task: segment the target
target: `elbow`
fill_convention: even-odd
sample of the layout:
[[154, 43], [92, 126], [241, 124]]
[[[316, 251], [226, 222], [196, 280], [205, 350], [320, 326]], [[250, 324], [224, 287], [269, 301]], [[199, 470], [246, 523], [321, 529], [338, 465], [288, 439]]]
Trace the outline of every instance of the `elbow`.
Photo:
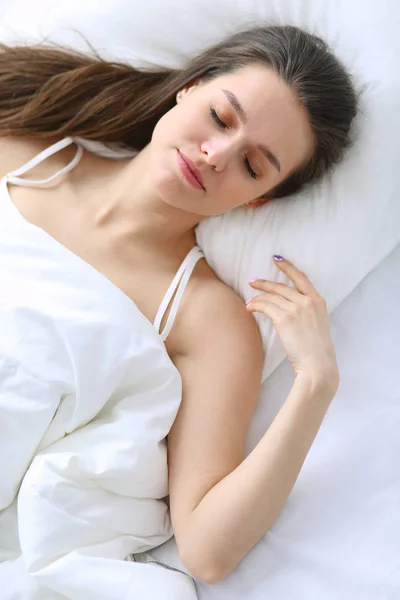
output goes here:
[[183, 563], [185, 567], [189, 572], [192, 577], [201, 582], [210, 585], [216, 584], [222, 582], [227, 576], [217, 569], [211, 566], [207, 568], [203, 568], [198, 565], [189, 566]]
[[200, 581], [209, 585], [217, 584], [223, 581], [229, 575], [216, 570], [211, 568], [212, 569], [205, 570], [198, 574], [200, 575], [195, 577], [200, 580]]
[[181, 561], [184, 566], [194, 578], [202, 582], [210, 585], [219, 583], [226, 579], [231, 572], [223, 569], [222, 569], [218, 562], [214, 560], [210, 557], [204, 556], [199, 548], [194, 547], [190, 552], [181, 554]]
[[212, 560], [203, 553], [200, 548], [193, 546], [190, 552], [184, 552], [180, 553], [180, 558], [183, 565], [192, 577], [204, 583], [211, 585], [223, 581], [230, 574], [222, 571], [217, 562]]

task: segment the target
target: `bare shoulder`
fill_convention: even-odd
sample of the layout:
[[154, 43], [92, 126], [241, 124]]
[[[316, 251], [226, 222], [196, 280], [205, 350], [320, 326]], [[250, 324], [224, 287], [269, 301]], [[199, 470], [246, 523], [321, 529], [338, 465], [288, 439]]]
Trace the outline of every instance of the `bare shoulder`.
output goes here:
[[258, 328], [253, 315], [246, 310], [244, 301], [233, 289], [220, 280], [205, 260], [201, 260], [196, 267], [183, 298], [174, 328], [173, 346], [171, 350], [173, 354], [182, 355], [202, 350], [203, 346], [211, 341], [216, 342], [217, 338], [251, 344], [255, 352], [260, 352], [261, 342]]
[[50, 138], [43, 140], [39, 140], [27, 137], [18, 137], [12, 136], [6, 137], [2, 136], [0, 139], [0, 178], [4, 177], [7, 173], [16, 169], [32, 158], [37, 154], [57, 141], [60, 138]]

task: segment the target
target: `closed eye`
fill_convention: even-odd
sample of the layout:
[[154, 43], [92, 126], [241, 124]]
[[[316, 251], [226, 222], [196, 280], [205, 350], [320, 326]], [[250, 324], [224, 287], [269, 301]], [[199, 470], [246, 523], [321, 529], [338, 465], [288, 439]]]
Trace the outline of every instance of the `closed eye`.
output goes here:
[[220, 127], [224, 129], [228, 129], [228, 126], [221, 120], [216, 112], [212, 107], [210, 110], [210, 114], [211, 114], [213, 118]]
[[[211, 108], [210, 109], [210, 113], [213, 119], [221, 129], [228, 129], [228, 127], [219, 117], [215, 109]], [[247, 156], [245, 156], [245, 158], [244, 162], [246, 171], [248, 172], [253, 179], [257, 179], [259, 177], [258, 176], [254, 171], [251, 166], [251, 165]]]

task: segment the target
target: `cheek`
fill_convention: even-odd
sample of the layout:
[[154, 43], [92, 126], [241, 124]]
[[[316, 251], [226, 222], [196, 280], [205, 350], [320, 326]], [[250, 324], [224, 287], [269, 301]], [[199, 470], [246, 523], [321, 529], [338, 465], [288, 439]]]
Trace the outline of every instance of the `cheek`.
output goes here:
[[179, 173], [177, 157], [177, 149], [185, 150], [192, 155], [199, 151], [199, 145], [193, 137], [193, 133], [198, 140], [199, 134], [199, 123], [194, 120], [192, 115], [193, 110], [185, 112], [181, 107], [177, 106], [164, 115], [158, 122], [153, 131], [150, 148], [150, 155], [151, 175], [155, 187], [159, 192], [164, 191], [173, 190], [176, 194], [176, 185], [183, 185], [179, 178]]
[[172, 146], [168, 142], [167, 132], [164, 124], [160, 121], [155, 128], [151, 139], [149, 160], [150, 164], [150, 175], [153, 187], [155, 192], [162, 197], [170, 194], [176, 191], [176, 187], [178, 183], [175, 160], [176, 158], [176, 152]]
[[169, 127], [168, 118], [169, 113], [165, 114], [157, 123], [153, 131], [151, 141], [151, 147], [155, 150], [164, 145], [168, 137], [168, 131]]
[[246, 185], [245, 181], [240, 177], [236, 171], [233, 170], [224, 174], [224, 179], [220, 178], [218, 182], [216, 177], [215, 182], [216, 184], [213, 191], [213, 196], [221, 212], [226, 211], [241, 205], [248, 201], [253, 200], [256, 195], [251, 185]]
[[158, 146], [171, 146], [176, 148], [186, 144], [186, 146], [194, 139], [198, 139], [204, 129], [201, 120], [195, 117], [196, 111], [189, 107], [182, 107], [177, 105], [162, 117], [156, 125], [153, 131], [152, 140]]

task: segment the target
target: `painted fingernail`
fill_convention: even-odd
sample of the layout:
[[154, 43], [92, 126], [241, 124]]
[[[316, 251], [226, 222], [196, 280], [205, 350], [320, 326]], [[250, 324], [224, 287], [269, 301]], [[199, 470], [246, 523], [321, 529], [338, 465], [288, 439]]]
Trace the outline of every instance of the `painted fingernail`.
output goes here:
[[277, 261], [281, 261], [285, 260], [284, 257], [283, 257], [279, 255], [275, 255], [274, 254], [273, 259]]

